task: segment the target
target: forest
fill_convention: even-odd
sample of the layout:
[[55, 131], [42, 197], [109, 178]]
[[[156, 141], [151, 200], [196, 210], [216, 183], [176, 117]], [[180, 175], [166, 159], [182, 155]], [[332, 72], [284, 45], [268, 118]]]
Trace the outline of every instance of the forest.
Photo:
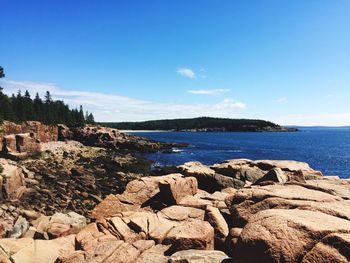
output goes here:
[[[60, 100], [53, 100], [49, 91], [48, 90], [42, 100], [37, 92], [33, 99], [27, 89], [23, 94], [20, 90], [15, 94], [9, 96], [4, 93], [4, 89], [0, 86], [0, 123], [4, 121], [4, 120], [19, 123], [26, 121], [39, 121], [45, 124], [65, 124], [69, 126], [81, 126], [85, 124], [94, 124], [94, 117], [92, 113], [85, 112], [85, 114], [82, 106], [78, 109], [70, 109], [69, 106]], [[0, 69], [0, 78], [5, 77], [4, 70], [1, 66]]]
[[197, 118], [185, 119], [172, 119], [158, 120], [139, 122], [109, 122], [101, 123], [102, 125], [118, 129], [127, 130], [162, 130], [185, 131], [254, 131], [281, 131], [285, 129], [280, 126], [268, 121], [261, 120], [247, 119], [238, 119], [220, 118], [202, 117]]

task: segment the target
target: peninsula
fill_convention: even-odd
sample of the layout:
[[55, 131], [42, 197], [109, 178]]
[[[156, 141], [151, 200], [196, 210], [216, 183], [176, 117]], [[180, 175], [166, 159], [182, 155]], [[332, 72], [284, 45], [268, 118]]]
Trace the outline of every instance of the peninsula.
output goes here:
[[297, 131], [297, 129], [284, 127], [281, 126], [269, 121], [254, 119], [237, 119], [223, 118], [201, 117], [196, 118], [182, 119], [173, 119], [155, 120], [139, 122], [110, 122], [100, 123], [104, 126], [114, 128], [121, 130], [155, 130], [176, 131], [199, 132], [270, 132], [292, 132]]

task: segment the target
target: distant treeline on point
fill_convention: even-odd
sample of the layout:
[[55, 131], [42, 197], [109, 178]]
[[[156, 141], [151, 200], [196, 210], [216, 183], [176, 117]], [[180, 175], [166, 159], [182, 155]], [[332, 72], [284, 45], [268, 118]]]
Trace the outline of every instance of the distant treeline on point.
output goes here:
[[282, 127], [274, 123], [268, 121], [251, 119], [238, 119], [220, 118], [202, 117], [197, 118], [185, 119], [172, 119], [158, 120], [138, 122], [105, 122], [100, 124], [102, 125], [123, 130], [163, 130], [186, 131], [279, 131], [284, 129]]

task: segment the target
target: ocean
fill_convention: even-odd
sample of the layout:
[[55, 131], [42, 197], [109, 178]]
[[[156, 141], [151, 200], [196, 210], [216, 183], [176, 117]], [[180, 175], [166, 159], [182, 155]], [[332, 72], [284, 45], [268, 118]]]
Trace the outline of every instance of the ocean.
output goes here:
[[260, 132], [256, 133], [244, 132], [165, 132], [135, 132], [134, 134], [155, 140], [167, 142], [180, 142], [189, 144], [188, 148], [175, 149], [170, 153], [161, 153], [161, 152], [146, 154], [146, 158], [154, 161], [156, 165], [179, 165], [185, 162], [192, 161], [198, 161], [208, 165], [221, 162], [228, 159], [245, 158], [256, 160], [261, 159], [290, 160], [295, 160], [309, 163], [312, 168], [322, 171], [326, 175], [337, 175], [343, 178], [350, 178], [350, 128], [301, 128], [299, 132], [288, 132], [284, 133], [272, 132]]

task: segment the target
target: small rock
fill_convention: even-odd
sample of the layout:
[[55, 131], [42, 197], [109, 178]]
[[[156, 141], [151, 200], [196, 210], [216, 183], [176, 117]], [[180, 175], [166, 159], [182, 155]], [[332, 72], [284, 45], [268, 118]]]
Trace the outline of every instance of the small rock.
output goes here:
[[15, 223], [12, 230], [7, 232], [6, 235], [6, 237], [11, 238], [18, 238], [22, 236], [28, 229], [29, 228], [29, 224], [25, 218], [21, 216], [20, 216]]
[[257, 184], [267, 181], [270, 181], [280, 183], [286, 183], [288, 180], [288, 176], [283, 172], [281, 168], [275, 168], [273, 169], [272, 169], [266, 174], [261, 178], [254, 183]]
[[171, 256], [170, 257], [168, 262], [171, 263], [222, 263], [224, 260], [228, 260], [229, 258], [225, 253], [221, 251], [211, 250], [182, 250], [184, 251], [179, 251], [175, 253]]

